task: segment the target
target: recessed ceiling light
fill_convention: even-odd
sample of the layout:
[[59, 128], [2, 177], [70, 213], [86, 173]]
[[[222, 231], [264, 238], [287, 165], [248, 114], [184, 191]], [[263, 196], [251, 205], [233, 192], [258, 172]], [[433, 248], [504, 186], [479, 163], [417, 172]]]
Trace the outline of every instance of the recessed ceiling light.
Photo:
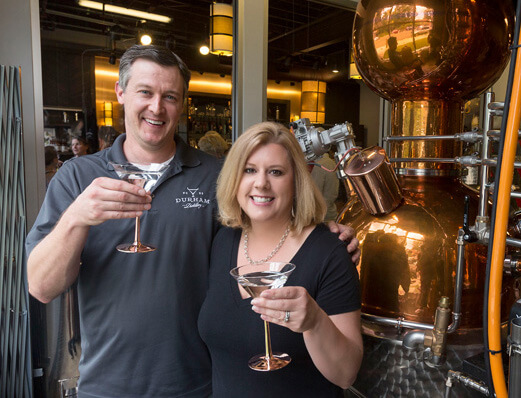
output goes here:
[[163, 15], [155, 14], [150, 13], [138, 10], [121, 7], [88, 0], [78, 0], [78, 4], [81, 6], [107, 12], [125, 15], [148, 20], [153, 20], [158, 22], [169, 23], [171, 22], [171, 18]]

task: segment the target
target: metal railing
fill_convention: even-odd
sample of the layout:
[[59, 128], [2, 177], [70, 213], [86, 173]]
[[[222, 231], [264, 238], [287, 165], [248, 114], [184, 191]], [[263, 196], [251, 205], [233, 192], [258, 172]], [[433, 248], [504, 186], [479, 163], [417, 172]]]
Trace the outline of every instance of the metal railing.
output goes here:
[[25, 191], [23, 161], [23, 147], [20, 82], [20, 72], [18, 68], [0, 65], [0, 151], [2, 155], [0, 165], [0, 258], [2, 262], [0, 268], [0, 397], [24, 398], [32, 396], [32, 391], [29, 330], [28, 296], [24, 265], [24, 245], [26, 232]]

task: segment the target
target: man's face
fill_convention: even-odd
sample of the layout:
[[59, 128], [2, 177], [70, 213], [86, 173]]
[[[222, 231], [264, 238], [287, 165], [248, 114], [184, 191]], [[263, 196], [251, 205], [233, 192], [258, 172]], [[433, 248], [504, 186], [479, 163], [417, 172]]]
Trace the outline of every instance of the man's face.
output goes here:
[[130, 68], [130, 75], [125, 92], [116, 82], [116, 91], [118, 102], [124, 105], [125, 115], [125, 128], [127, 135], [126, 143], [131, 146], [136, 145], [147, 151], [157, 151], [174, 145], [173, 136], [183, 108], [183, 92], [184, 88], [182, 76], [178, 68], [174, 66], [165, 67], [145, 59], [137, 59]]

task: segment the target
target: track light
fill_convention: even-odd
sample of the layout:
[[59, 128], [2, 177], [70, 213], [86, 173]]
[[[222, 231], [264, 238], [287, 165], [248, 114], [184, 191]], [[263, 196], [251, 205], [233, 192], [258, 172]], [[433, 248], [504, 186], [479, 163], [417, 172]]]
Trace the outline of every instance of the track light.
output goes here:
[[145, 33], [140, 35], [140, 43], [143, 45], [150, 45], [152, 42], [152, 37], [149, 35]]
[[163, 15], [155, 14], [133, 9], [126, 8], [98, 2], [94, 1], [86, 0], [78, 0], [78, 5], [85, 7], [112, 13], [120, 14], [148, 20], [153, 20], [158, 22], [169, 23], [171, 22], [171, 18]]

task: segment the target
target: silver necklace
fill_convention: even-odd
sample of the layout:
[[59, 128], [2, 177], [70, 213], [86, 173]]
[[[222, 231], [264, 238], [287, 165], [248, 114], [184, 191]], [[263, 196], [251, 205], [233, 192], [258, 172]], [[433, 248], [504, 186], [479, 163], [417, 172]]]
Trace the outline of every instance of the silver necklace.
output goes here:
[[243, 245], [244, 254], [246, 258], [249, 262], [251, 264], [256, 264], [268, 261], [277, 253], [284, 243], [290, 231], [290, 227], [288, 226], [285, 231], [283, 235], [279, 241], [277, 245], [270, 254], [266, 257], [260, 260], [254, 261], [256, 260], [251, 259], [248, 252], [248, 232], [244, 232], [244, 247]]

